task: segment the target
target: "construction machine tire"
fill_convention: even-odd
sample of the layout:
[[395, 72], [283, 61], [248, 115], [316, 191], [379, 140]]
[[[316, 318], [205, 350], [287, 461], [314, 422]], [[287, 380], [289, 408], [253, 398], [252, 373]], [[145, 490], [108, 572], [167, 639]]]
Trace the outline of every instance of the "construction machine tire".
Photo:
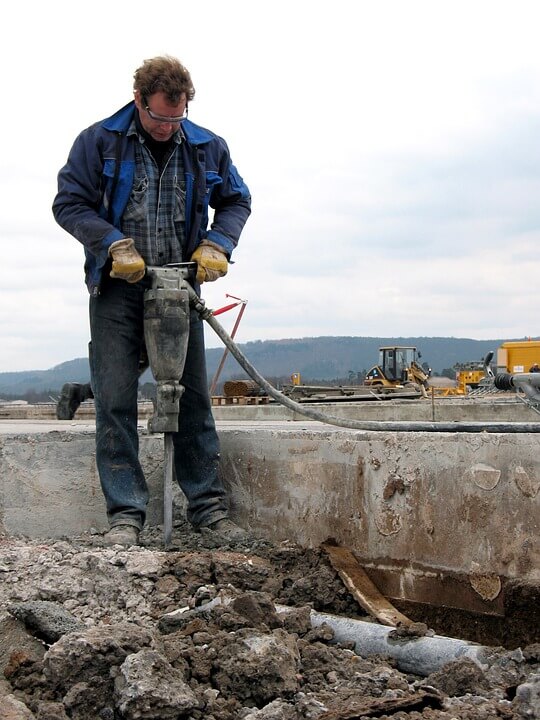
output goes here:
[[413, 390], [418, 393], [423, 397], [427, 397], [427, 392], [426, 388], [423, 384], [410, 381], [408, 381], [403, 384], [403, 386], [409, 389]]

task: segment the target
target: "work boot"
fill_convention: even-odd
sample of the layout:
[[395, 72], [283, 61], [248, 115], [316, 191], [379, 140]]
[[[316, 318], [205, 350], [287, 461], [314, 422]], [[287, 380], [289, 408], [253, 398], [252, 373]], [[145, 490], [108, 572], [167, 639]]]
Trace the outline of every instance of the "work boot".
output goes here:
[[224, 542], [239, 542], [249, 538], [249, 533], [245, 530], [237, 525], [228, 518], [223, 518], [200, 528], [201, 533], [210, 535]]
[[56, 415], [58, 420], [69, 420], [73, 419], [76, 411], [81, 403], [81, 391], [82, 385], [78, 383], [67, 383], [62, 386], [61, 394], [56, 407]]
[[56, 407], [57, 419], [73, 419], [76, 412], [82, 402], [94, 398], [93, 392], [90, 383], [83, 384], [75, 383], [66, 383], [62, 388], [61, 394]]
[[130, 546], [138, 544], [139, 534], [139, 530], [131, 525], [119, 524], [112, 527], [104, 536], [104, 542], [108, 545], [119, 545]]

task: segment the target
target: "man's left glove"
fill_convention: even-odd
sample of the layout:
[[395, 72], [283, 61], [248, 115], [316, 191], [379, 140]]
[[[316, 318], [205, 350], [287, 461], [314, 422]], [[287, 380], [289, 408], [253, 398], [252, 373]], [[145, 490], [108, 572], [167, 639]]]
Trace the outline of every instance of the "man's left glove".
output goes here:
[[191, 256], [191, 261], [196, 262], [198, 266], [196, 278], [198, 283], [209, 282], [214, 281], [227, 274], [228, 268], [228, 261], [227, 256], [222, 248], [218, 245], [208, 240], [203, 240]]
[[110, 277], [124, 280], [130, 283], [136, 283], [144, 277], [145, 273], [145, 262], [136, 249], [132, 238], [124, 238], [117, 241], [113, 242], [109, 248], [109, 254], [112, 259], [112, 268], [110, 273]]

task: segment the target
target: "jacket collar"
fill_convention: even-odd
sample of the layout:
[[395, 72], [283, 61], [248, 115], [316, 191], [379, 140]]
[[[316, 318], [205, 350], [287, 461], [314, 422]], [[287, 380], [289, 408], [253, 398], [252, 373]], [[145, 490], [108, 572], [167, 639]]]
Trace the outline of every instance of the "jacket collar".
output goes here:
[[[135, 110], [135, 103], [132, 101], [101, 122], [102, 127], [110, 131], [123, 133], [127, 132], [132, 122]], [[202, 127], [197, 125], [189, 120], [185, 120], [182, 124], [182, 129], [187, 140], [191, 145], [198, 145], [206, 143], [215, 138], [214, 134]]]

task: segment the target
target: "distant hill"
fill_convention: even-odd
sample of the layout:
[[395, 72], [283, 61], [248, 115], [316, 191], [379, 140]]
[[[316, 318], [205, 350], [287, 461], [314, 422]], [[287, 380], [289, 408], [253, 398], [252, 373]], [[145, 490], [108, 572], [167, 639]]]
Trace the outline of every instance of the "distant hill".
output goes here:
[[58, 391], [65, 382], [69, 381], [85, 383], [89, 381], [89, 367], [87, 358], [80, 358], [68, 361], [47, 370], [43, 370], [0, 373], [0, 395], [5, 394], [17, 395], [32, 390], [40, 392], [45, 391]]
[[[314, 379], [328, 380], [336, 378], [346, 378], [350, 372], [355, 373], [367, 370], [378, 362], [378, 347], [395, 345], [416, 346], [421, 353], [421, 362], [427, 362], [435, 373], [440, 373], [444, 369], [450, 368], [456, 363], [480, 360], [491, 350], [496, 351], [503, 340], [479, 340], [456, 338], [415, 337], [324, 337], [251, 342], [240, 346], [241, 350], [263, 376], [288, 376], [293, 372], [300, 372], [303, 380]], [[235, 360], [229, 358], [224, 366], [223, 377], [241, 372]], [[207, 351], [209, 366], [214, 363], [214, 356], [209, 354], [217, 352], [221, 358], [221, 351]]]
[[[269, 378], [288, 377], [294, 372], [300, 372], [303, 382], [311, 380], [330, 380], [349, 377], [349, 373], [360, 373], [376, 364], [378, 360], [378, 347], [388, 345], [415, 345], [422, 354], [421, 362], [426, 362], [436, 374], [460, 362], [479, 361], [491, 350], [495, 352], [504, 340], [480, 340], [446, 337], [405, 337], [392, 338], [370, 337], [327, 337], [258, 341], [239, 344], [240, 350], [262, 375]], [[58, 393], [65, 382], [89, 382], [89, 361], [85, 358], [78, 358], [63, 363], [47, 370], [0, 373], [0, 395], [22, 395], [29, 391]], [[245, 373], [229, 353], [220, 376], [220, 381], [243, 377]], [[206, 355], [209, 381], [213, 377], [222, 358], [224, 349], [207, 349]], [[152, 380], [151, 372], [147, 371], [140, 380], [147, 382]]]

